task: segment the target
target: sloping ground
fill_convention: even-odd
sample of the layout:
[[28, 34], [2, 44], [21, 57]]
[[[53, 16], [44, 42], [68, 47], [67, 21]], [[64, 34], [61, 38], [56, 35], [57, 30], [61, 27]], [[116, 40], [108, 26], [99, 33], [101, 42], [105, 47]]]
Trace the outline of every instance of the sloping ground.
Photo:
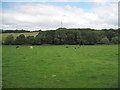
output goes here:
[[[0, 33], [0, 35], [1, 37], [0, 38], [1, 40], [0, 40], [0, 43], [5, 40], [6, 37], [9, 35], [13, 35], [15, 39], [17, 36], [19, 36], [20, 34], [24, 34], [25, 36], [36, 36], [39, 32], [30, 32], [30, 33]], [[1, 38], [2, 38], [2, 39]]]
[[[116, 45], [111, 45], [81, 46], [80, 48], [74, 49], [74, 47], [79, 47], [76, 45], [63, 45], [59, 46], [52, 45], [54, 46], [49, 46], [45, 45], [47, 46], [33, 46], [33, 48], [31, 49], [27, 47], [29, 46], [22, 46], [21, 45], [19, 49], [14, 48], [17, 46], [3, 46], [3, 87], [6, 88], [57, 88], [107, 88], [114, 88], [118, 87], [118, 46]], [[68, 48], [64, 47], [68, 46]]]

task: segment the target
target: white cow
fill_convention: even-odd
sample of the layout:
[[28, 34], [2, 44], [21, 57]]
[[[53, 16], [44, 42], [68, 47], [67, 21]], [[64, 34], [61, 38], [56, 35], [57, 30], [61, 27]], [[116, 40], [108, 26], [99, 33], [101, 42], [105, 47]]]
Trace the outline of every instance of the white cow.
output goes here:
[[28, 47], [32, 49], [33, 47], [32, 46]]

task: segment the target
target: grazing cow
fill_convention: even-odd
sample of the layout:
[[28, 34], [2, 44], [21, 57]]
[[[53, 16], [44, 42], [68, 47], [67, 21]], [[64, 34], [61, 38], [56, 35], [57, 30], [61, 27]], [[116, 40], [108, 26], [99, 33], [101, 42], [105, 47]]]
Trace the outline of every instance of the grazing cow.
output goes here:
[[34, 48], [31, 46], [29, 47], [27, 48]]
[[19, 46], [16, 46], [16, 48], [19, 48]]
[[68, 48], [68, 46], [65, 47]]
[[76, 47], [73, 49], [78, 49]]

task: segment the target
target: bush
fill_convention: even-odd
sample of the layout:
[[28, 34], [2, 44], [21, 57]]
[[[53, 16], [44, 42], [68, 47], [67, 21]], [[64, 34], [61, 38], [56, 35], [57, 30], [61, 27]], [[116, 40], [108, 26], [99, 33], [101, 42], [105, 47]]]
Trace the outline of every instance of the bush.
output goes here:
[[14, 44], [14, 37], [11, 35], [10, 35], [6, 37], [4, 44], [6, 45], [10, 45]]
[[118, 37], [116, 36], [117, 37], [113, 37], [111, 41], [113, 45], [114, 44], [118, 44]]
[[18, 36], [15, 40], [15, 44], [21, 45], [26, 44], [26, 39], [24, 35], [25, 34], [22, 34]]
[[105, 37], [101, 39], [100, 43], [103, 44], [109, 44], [109, 39], [106, 37]]
[[26, 39], [26, 43], [29, 44], [33, 44], [31, 45], [35, 44], [35, 41], [34, 36], [27, 36]]

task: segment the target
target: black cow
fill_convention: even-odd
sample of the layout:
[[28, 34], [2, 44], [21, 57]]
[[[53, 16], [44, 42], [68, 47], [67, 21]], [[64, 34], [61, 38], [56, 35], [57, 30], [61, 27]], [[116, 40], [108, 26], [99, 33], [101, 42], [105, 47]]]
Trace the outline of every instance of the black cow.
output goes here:
[[16, 48], [19, 48], [19, 46], [16, 46]]

